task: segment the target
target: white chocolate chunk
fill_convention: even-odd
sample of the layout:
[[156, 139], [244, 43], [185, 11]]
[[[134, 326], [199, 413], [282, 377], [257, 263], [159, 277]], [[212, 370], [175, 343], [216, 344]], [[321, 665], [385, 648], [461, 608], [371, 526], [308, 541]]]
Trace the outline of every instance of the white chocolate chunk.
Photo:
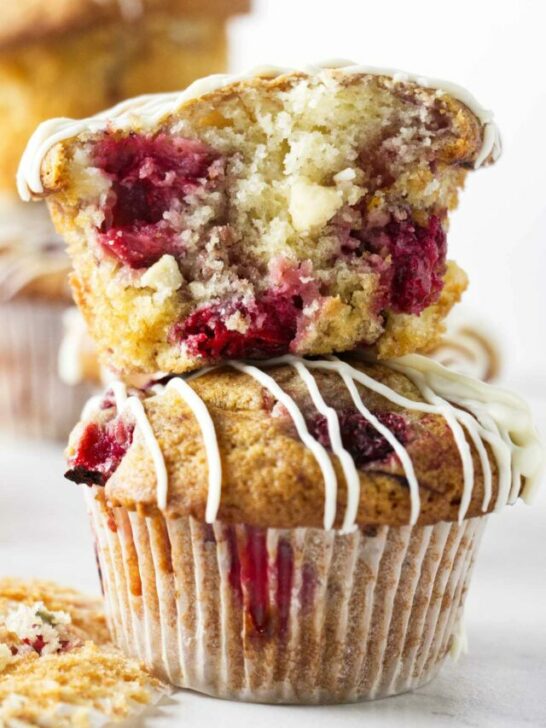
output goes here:
[[172, 255], [165, 254], [142, 275], [140, 279], [140, 286], [155, 289], [163, 300], [179, 289], [182, 284], [183, 279], [175, 259]]
[[289, 210], [294, 228], [300, 232], [304, 232], [316, 227], [320, 227], [330, 220], [343, 204], [342, 194], [339, 190], [298, 179], [291, 188]]

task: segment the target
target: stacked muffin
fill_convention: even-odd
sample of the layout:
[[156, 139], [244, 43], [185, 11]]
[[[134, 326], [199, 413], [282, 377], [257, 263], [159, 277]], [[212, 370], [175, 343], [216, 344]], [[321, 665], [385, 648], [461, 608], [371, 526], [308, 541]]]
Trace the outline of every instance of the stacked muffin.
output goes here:
[[[452, 372], [413, 351], [432, 345], [442, 331], [442, 321], [467, 284], [463, 271], [446, 260], [447, 218], [468, 171], [495, 160], [499, 141], [489, 115], [464, 90], [421, 79], [342, 64], [303, 70], [262, 69], [242, 77], [211, 77], [182, 92], [135, 99], [85, 121], [53, 120], [39, 128], [28, 145], [18, 174], [21, 196], [47, 199], [56, 227], [66, 239], [74, 265], [71, 285], [103, 359], [121, 378], [88, 404], [69, 441], [67, 478], [89, 486], [86, 497], [96, 539], [110, 626], [116, 643], [172, 683], [219, 696], [259, 701], [314, 703], [376, 698], [410, 689], [430, 680], [457, 641], [464, 598], [486, 514], [520, 497], [531, 498], [544, 461], [527, 406], [514, 395]], [[125, 384], [134, 374], [151, 379], [138, 390]]]
[[0, 10], [0, 397], [0, 428], [13, 433], [65, 438], [93, 388], [91, 384], [73, 388], [63, 385], [57, 374], [57, 353], [63, 333], [62, 317], [71, 300], [67, 279], [69, 264], [61, 241], [53, 229], [44, 204], [29, 210], [18, 201], [14, 184], [17, 164], [29, 135], [39, 122], [53, 115], [85, 116], [131, 95], [180, 88], [202, 74], [226, 70], [227, 56], [225, 24], [227, 15], [246, 9], [248, 2], [219, 0], [197, 3], [186, 0], [140, 0], [133, 2], [82, 0], [20, 0], [15, 3], [2, 3]]

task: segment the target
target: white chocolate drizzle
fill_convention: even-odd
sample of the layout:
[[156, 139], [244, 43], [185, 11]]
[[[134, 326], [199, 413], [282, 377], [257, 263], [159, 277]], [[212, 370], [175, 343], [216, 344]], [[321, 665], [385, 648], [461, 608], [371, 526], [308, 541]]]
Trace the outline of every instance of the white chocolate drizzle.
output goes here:
[[143, 129], [153, 129], [169, 116], [177, 112], [188, 102], [231, 85], [258, 77], [270, 79], [293, 74], [309, 76], [327, 77], [329, 72], [339, 70], [346, 74], [362, 74], [388, 76], [396, 83], [411, 83], [437, 90], [438, 95], [446, 93], [459, 100], [473, 112], [482, 125], [482, 146], [474, 162], [475, 169], [479, 167], [491, 156], [495, 160], [501, 153], [500, 136], [491, 112], [483, 108], [467, 90], [453, 83], [387, 68], [377, 68], [358, 64], [345, 60], [333, 60], [312, 66], [301, 68], [266, 66], [259, 67], [242, 74], [216, 74], [197, 80], [181, 92], [177, 92], [145, 95], [126, 100], [109, 109], [86, 119], [78, 120], [63, 118], [50, 119], [39, 125], [30, 139], [21, 159], [17, 175], [17, 188], [22, 199], [28, 201], [34, 195], [41, 196], [44, 192], [41, 176], [42, 162], [50, 149], [57, 144], [85, 133], [92, 134], [102, 132], [108, 128], [121, 131], [128, 130], [136, 123]]
[[309, 433], [305, 420], [297, 404], [280, 386], [273, 378], [257, 367], [237, 362], [229, 362], [230, 366], [252, 377], [273, 395], [287, 410], [292, 418], [299, 437], [312, 453], [317, 461], [322, 472], [325, 484], [325, 495], [324, 526], [326, 530], [333, 527], [336, 515], [337, 477], [330, 456], [322, 444]]
[[114, 396], [117, 410], [120, 415], [126, 410], [130, 412], [143, 438], [145, 446], [153, 461], [157, 484], [157, 504], [160, 509], [165, 509], [167, 505], [168, 485], [168, 475], [162, 452], [141, 400], [136, 396], [127, 396], [126, 385], [118, 380], [110, 383]]
[[[206, 523], [213, 523], [216, 519], [220, 504], [222, 476], [222, 469], [220, 453], [213, 421], [206, 405], [187, 382], [181, 378], [177, 377], [169, 381], [164, 391], [175, 390], [192, 411], [199, 424], [201, 431], [207, 458], [208, 474], [208, 493], [205, 517]], [[165, 503], [167, 498], [167, 493], [165, 493]]]
[[[343, 471], [347, 489], [347, 505], [341, 529], [344, 534], [355, 528], [360, 500], [360, 480], [354, 461], [342, 443], [339, 419], [335, 409], [327, 405], [310, 370], [317, 369], [335, 372], [345, 384], [357, 409], [391, 445], [402, 466], [409, 490], [411, 503], [410, 524], [416, 524], [420, 512], [419, 485], [409, 452], [393, 433], [363, 404], [357, 383], [403, 409], [442, 416], [452, 433], [461, 461], [463, 484], [458, 515], [459, 523], [464, 519], [472, 499], [475, 477], [470, 441], [474, 446], [482, 469], [484, 494], [481, 506], [483, 511], [488, 510], [493, 492], [493, 478], [489, 455], [486, 446], [490, 447], [497, 471], [498, 483], [495, 511], [521, 497], [527, 502], [532, 502], [546, 463], [546, 454], [535, 430], [529, 408], [517, 395], [448, 370], [427, 357], [412, 355], [386, 361], [382, 365], [405, 375], [415, 384], [425, 401], [417, 401], [406, 397], [352, 365], [333, 356], [322, 360], [307, 360], [288, 355], [260, 363], [260, 368], [244, 362], [231, 361], [193, 373], [186, 378], [174, 377], [166, 386], [154, 385], [153, 394], [160, 396], [173, 388], [192, 410], [200, 426], [208, 463], [208, 488], [206, 520], [210, 524], [216, 520], [220, 504], [222, 476], [220, 453], [213, 421], [205, 404], [188, 382], [222, 366], [228, 366], [253, 378], [282, 404], [292, 419], [299, 437], [315, 458], [323, 475], [325, 492], [324, 529], [332, 529], [336, 521], [338, 481], [331, 457], [321, 443], [310, 434], [299, 405], [264, 369], [280, 365], [292, 365], [306, 386], [316, 410], [325, 417], [333, 456], [337, 456]], [[168, 500], [167, 472], [162, 454], [140, 399], [127, 396], [124, 385], [118, 382], [111, 384], [119, 413], [129, 405], [153, 459], [156, 470], [158, 507], [165, 510]]]

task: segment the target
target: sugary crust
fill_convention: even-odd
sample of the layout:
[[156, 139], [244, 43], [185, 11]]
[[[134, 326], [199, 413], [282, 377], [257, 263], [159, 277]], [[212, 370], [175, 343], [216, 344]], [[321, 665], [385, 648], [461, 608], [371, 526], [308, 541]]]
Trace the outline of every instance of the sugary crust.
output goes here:
[[4, 2], [0, 11], [0, 48], [23, 43], [53, 35], [61, 34], [99, 25], [112, 21], [130, 23], [155, 13], [167, 12], [177, 16], [198, 16], [225, 17], [239, 13], [247, 12], [250, 8], [250, 0], [100, 0], [49, 0], [45, 3], [41, 0], [18, 0], [18, 2]]
[[[13, 191], [16, 169], [28, 138], [38, 124], [48, 118], [56, 116], [84, 117], [125, 98], [144, 93], [169, 91], [187, 85], [198, 76], [225, 70], [227, 51], [224, 21], [220, 18], [200, 17], [181, 19], [165, 13], [155, 13], [131, 24], [116, 20], [100, 23], [64, 35], [34, 39], [22, 44], [0, 50], [0, 189]], [[52, 3], [36, 3], [42, 13]], [[97, 11], [106, 6], [93, 1], [89, 3]], [[19, 8], [19, 3], [4, 3], [2, 7]], [[42, 30], [43, 26], [41, 19], [31, 27]]]
[[[207, 406], [216, 428], [222, 461], [223, 476], [222, 493], [218, 519], [228, 523], [246, 523], [266, 527], [323, 527], [324, 483], [321, 471], [312, 453], [300, 442], [290, 417], [276, 406], [270, 394], [249, 376], [229, 369], [217, 369], [191, 381], [191, 385]], [[442, 417], [398, 408], [373, 392], [359, 387], [364, 402], [371, 411], [392, 412], [402, 415], [408, 424], [410, 435], [407, 447], [420, 484], [421, 509], [419, 524], [456, 520], [463, 487], [461, 460], [450, 429]], [[164, 457], [169, 476], [167, 517], [187, 514], [203, 521], [208, 490], [208, 469], [200, 428], [192, 413], [175, 392], [169, 391], [163, 395], [146, 397], [144, 405]], [[384, 461], [368, 464], [360, 472], [361, 495], [357, 522], [362, 525], [401, 525], [410, 522], [410, 496], [403, 469], [395, 456]], [[104, 489], [105, 502], [148, 513], [156, 511], [156, 478], [153, 463], [137, 428], [134, 441]], [[283, 366], [267, 370], [296, 401], [305, 415], [316, 414], [304, 385], [292, 367]], [[313, 371], [324, 399], [339, 411], [353, 406], [348, 392], [337, 373]], [[406, 377], [378, 364], [365, 365], [354, 362], [357, 367], [410, 399], [419, 400], [418, 390]], [[480, 515], [483, 495], [483, 482], [478, 456], [473, 452], [476, 480], [467, 517]], [[342, 470], [336, 458], [332, 457], [340, 486], [337, 501], [338, 527], [344, 514], [346, 493]], [[78, 426], [72, 436], [68, 456], [73, 452], [81, 432]], [[497, 488], [496, 467], [492, 459], [494, 494]]]
[[62, 611], [68, 613], [71, 618], [71, 631], [81, 640], [92, 640], [98, 645], [107, 643], [110, 639], [103, 609], [102, 600], [84, 595], [74, 589], [61, 586], [53, 582], [38, 580], [23, 580], [11, 577], [0, 578], [0, 615], [4, 614], [18, 603], [31, 606], [37, 602], [43, 602], [46, 608], [52, 612]]

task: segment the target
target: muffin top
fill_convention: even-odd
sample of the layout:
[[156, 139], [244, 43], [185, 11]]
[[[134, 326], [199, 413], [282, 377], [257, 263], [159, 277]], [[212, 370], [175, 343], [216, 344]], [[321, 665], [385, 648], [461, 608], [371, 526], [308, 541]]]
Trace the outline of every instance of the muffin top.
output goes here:
[[481, 106], [469, 91], [451, 82], [423, 77], [398, 70], [377, 68], [353, 63], [345, 60], [336, 60], [299, 69], [270, 66], [261, 66], [239, 75], [217, 74], [199, 79], [180, 92], [150, 94], [130, 99], [92, 117], [80, 120], [61, 118], [47, 121], [37, 129], [25, 151], [18, 174], [18, 188], [23, 199], [58, 190], [66, 181], [66, 151], [61, 144], [77, 137], [89, 137], [100, 132], [155, 131], [169, 121], [176, 121], [176, 114], [195, 115], [198, 124], [220, 128], [228, 119], [205, 118], [199, 103], [209, 103], [220, 107], [222, 102], [248, 90], [258, 92], [284, 91], [297, 84], [303, 79], [320, 77], [331, 83], [341, 79], [348, 86], [358, 84], [363, 78], [374, 77], [388, 86], [399, 87], [408, 100], [416, 104], [428, 99], [444, 105], [443, 115], [453, 115], [455, 128], [452, 135], [447, 135], [442, 151], [443, 161], [456, 161], [465, 166], [481, 167], [484, 163], [495, 161], [501, 153], [500, 134], [490, 111]]
[[67, 478], [104, 487], [104, 502], [148, 514], [189, 515], [208, 522], [246, 523], [266, 527], [335, 527], [349, 532], [354, 526], [424, 524], [476, 516], [532, 494], [545, 459], [526, 405], [515, 395], [448, 371], [425, 357], [414, 355], [380, 364], [336, 359], [306, 360], [288, 357], [263, 363], [260, 369], [238, 362], [200, 372], [186, 379], [176, 377], [127, 394], [120, 382], [90, 403], [69, 441]]
[[0, 11], [0, 49], [53, 35], [77, 30], [110, 21], [135, 22], [145, 15], [164, 12], [175, 14], [224, 17], [249, 10], [249, 0], [99, 0], [49, 0], [45, 3], [41, 0], [20, 0], [2, 3]]

